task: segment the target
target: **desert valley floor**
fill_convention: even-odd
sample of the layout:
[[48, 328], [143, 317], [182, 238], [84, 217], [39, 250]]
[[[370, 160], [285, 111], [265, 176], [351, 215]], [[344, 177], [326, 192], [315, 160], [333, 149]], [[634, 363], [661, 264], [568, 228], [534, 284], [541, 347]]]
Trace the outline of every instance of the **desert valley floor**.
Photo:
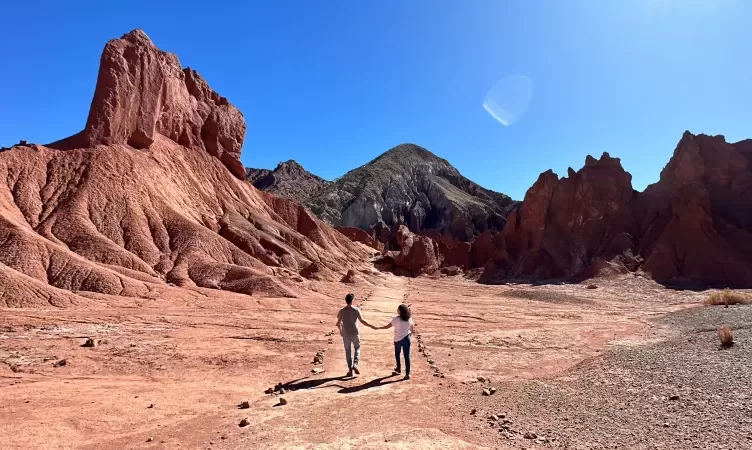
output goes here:
[[[638, 275], [569, 285], [481, 285], [460, 276], [405, 278], [373, 271], [356, 285], [311, 281], [311, 297], [294, 299], [259, 298], [206, 289], [189, 290], [166, 287], [151, 299], [96, 296], [85, 308], [3, 309], [0, 318], [0, 448], [316, 448], [329, 449], [450, 448], [751, 448], [752, 440], [752, 374], [749, 370], [752, 311], [749, 306], [702, 307], [706, 292], [668, 290]], [[346, 292], [353, 291], [367, 321], [385, 325], [401, 302], [409, 302], [425, 352], [418, 352], [418, 339], [413, 339], [413, 378], [409, 382], [390, 375], [394, 364], [391, 330], [362, 329], [361, 376], [347, 379], [341, 338], [335, 331], [336, 313]], [[732, 325], [737, 346], [720, 351], [716, 331], [723, 322]], [[285, 393], [264, 394], [266, 389], [281, 383]], [[323, 365], [311, 364], [318, 351], [324, 351]], [[100, 341], [96, 347], [82, 347], [88, 337]]]

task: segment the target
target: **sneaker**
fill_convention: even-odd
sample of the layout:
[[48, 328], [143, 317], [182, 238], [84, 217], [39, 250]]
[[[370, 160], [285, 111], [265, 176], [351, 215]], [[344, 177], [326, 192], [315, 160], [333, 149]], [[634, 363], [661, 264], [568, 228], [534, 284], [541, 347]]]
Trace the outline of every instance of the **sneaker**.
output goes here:
[[355, 374], [359, 375], [360, 373], [359, 369], [357, 367], [353, 367], [352, 370], [353, 370]]
[[411, 378], [409, 374], [408, 374], [406, 375], [405, 375], [403, 379], [406, 380], [410, 380]]
[[351, 368], [347, 373], [347, 375], [345, 376], [349, 377], [353, 377], [353, 371]]
[[396, 368], [394, 369], [393, 370], [393, 375], [397, 375], [401, 374], [401, 370], [400, 368]]

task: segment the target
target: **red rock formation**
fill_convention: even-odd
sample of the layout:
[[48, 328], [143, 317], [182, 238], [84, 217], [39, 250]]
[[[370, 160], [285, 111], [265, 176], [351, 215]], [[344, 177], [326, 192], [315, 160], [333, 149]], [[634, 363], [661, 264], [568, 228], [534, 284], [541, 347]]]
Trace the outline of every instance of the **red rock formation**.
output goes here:
[[424, 236], [410, 234], [404, 238], [402, 251], [394, 258], [394, 265], [399, 268], [405, 269], [413, 276], [417, 276], [421, 274], [431, 274], [435, 272], [439, 269], [440, 261], [437, 244], [431, 238]]
[[[245, 127], [241, 116], [192, 73], [180, 80], [177, 59], [154, 48], [142, 32], [134, 32], [108, 44], [105, 53], [100, 78], [86, 131], [58, 143], [63, 150], [34, 145], [16, 146], [0, 153], [0, 285], [0, 307], [87, 304], [89, 293], [147, 298], [157, 290], [169, 289], [167, 283], [187, 288], [203, 287], [256, 295], [293, 296], [298, 292], [298, 272], [317, 272], [337, 282], [348, 268], [367, 261], [369, 253], [317, 219], [297, 203], [263, 194], [227, 170], [227, 164], [237, 159]], [[80, 148], [85, 135], [96, 146]], [[133, 148], [148, 145], [148, 152]]]
[[643, 237], [640, 244], [640, 252], [645, 259], [644, 269], [660, 282], [752, 287], [752, 203], [749, 196], [752, 191], [752, 140], [728, 144], [722, 136], [693, 135], [687, 131], [677, 146], [671, 159], [662, 172], [658, 183], [652, 185], [643, 193], [637, 213]]
[[335, 227], [336, 230], [343, 234], [347, 237], [354, 242], [360, 242], [369, 246], [381, 252], [384, 250], [384, 244], [376, 240], [373, 235], [373, 231], [371, 235], [366, 231], [358, 228], [352, 227]]
[[135, 30], [117, 39], [109, 40], [102, 54], [98, 79], [85, 130], [75, 137], [54, 143], [50, 147], [63, 149], [124, 144], [136, 148], [150, 148], [159, 133], [186, 147], [204, 150], [221, 161], [236, 177], [245, 178], [245, 170], [239, 160], [246, 129], [245, 121], [241, 112], [209, 87], [196, 71], [189, 68], [183, 70], [176, 55], [159, 50], [142, 30]]

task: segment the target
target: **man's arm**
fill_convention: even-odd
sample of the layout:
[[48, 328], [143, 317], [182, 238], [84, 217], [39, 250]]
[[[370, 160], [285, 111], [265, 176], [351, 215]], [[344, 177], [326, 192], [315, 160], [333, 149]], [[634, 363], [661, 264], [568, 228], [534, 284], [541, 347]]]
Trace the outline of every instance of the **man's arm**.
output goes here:
[[340, 329], [341, 324], [342, 320], [341, 313], [342, 315], [342, 311], [340, 310], [337, 315], [337, 321], [336, 325], [337, 329]]
[[373, 329], [377, 329], [377, 328], [366, 321], [364, 319], [360, 310], [358, 310], [358, 317], [359, 321], [363, 323], [365, 325]]

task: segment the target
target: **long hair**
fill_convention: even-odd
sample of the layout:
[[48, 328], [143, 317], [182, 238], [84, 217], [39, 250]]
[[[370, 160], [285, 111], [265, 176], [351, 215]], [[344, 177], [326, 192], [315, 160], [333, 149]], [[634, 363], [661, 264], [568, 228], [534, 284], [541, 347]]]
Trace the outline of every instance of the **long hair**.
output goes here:
[[408, 321], [411, 317], [411, 313], [409, 307], [405, 304], [400, 304], [398, 308], [398, 310], [399, 316], [402, 321]]

